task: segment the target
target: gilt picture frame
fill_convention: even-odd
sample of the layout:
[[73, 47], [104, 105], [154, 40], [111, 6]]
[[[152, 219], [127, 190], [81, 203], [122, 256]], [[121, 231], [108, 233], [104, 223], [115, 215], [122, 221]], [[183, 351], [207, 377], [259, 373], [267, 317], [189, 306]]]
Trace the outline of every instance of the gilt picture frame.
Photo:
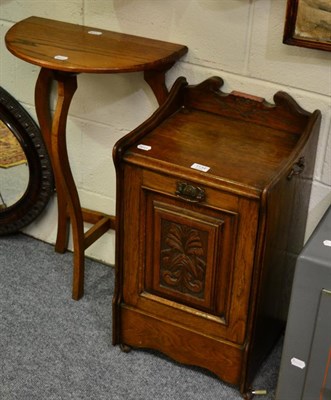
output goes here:
[[283, 43], [291, 45], [316, 49], [327, 51], [331, 51], [331, 0], [287, 0], [286, 18], [284, 30]]

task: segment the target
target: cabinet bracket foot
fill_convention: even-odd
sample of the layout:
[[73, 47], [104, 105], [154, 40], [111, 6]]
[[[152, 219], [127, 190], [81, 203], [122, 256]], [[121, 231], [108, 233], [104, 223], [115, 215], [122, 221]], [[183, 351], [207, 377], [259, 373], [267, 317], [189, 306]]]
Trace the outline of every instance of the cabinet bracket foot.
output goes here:
[[125, 344], [120, 344], [120, 347], [121, 351], [125, 353], [129, 353], [132, 349], [133, 348]]

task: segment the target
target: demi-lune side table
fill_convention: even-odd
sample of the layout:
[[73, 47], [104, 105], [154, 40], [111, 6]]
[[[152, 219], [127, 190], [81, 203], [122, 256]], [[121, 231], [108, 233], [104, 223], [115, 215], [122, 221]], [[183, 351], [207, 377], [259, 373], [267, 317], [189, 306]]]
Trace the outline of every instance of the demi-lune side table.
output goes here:
[[[91, 210], [82, 208], [76, 186], [71, 172], [66, 143], [66, 124], [70, 104], [77, 87], [77, 74], [82, 73], [119, 73], [143, 71], [145, 80], [153, 91], [159, 104], [163, 103], [168, 94], [165, 82], [165, 73], [188, 51], [187, 46], [120, 33], [37, 17], [30, 17], [17, 23], [7, 31], [5, 40], [8, 50], [18, 58], [41, 67], [35, 88], [35, 107], [43, 137], [50, 155], [54, 172], [58, 206], [58, 228], [55, 248], [56, 252], [64, 252], [68, 245], [69, 222], [72, 226], [74, 255], [73, 282], [72, 296], [76, 301], [84, 295], [84, 250], [110, 229], [116, 229], [116, 217]], [[55, 111], [51, 113], [50, 102], [53, 81], [57, 83], [57, 95]], [[84, 221], [93, 224], [88, 231], [84, 233]]]

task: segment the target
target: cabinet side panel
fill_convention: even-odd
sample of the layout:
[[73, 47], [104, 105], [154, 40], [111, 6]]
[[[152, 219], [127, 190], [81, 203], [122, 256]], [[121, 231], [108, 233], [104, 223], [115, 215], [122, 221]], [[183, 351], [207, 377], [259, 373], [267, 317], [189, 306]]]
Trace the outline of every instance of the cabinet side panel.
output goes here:
[[266, 204], [260, 218], [261, 227], [265, 222], [265, 229], [261, 228], [259, 243], [264, 243], [263, 248], [259, 249], [256, 258], [256, 266], [259, 276], [255, 324], [253, 328], [253, 335], [249, 353], [247, 381], [252, 381], [255, 373], [263, 360], [268, 354], [283, 331], [286, 323], [296, 261], [303, 247], [315, 159], [319, 125], [316, 124], [310, 137], [303, 148], [293, 158], [293, 167], [303, 162], [302, 172], [291, 176], [291, 166], [270, 189], [267, 194]]

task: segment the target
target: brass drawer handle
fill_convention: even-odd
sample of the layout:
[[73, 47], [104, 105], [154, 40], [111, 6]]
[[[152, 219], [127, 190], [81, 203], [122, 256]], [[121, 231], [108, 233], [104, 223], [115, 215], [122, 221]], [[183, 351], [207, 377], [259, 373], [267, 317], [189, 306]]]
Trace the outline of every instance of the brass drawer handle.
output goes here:
[[304, 157], [301, 157], [292, 167], [292, 168], [287, 177], [288, 180], [292, 179], [293, 176], [298, 175], [302, 173], [305, 167], [305, 161]]
[[175, 194], [185, 200], [192, 202], [199, 202], [204, 200], [205, 198], [205, 190], [202, 188], [194, 186], [185, 182], [177, 182], [177, 188]]

